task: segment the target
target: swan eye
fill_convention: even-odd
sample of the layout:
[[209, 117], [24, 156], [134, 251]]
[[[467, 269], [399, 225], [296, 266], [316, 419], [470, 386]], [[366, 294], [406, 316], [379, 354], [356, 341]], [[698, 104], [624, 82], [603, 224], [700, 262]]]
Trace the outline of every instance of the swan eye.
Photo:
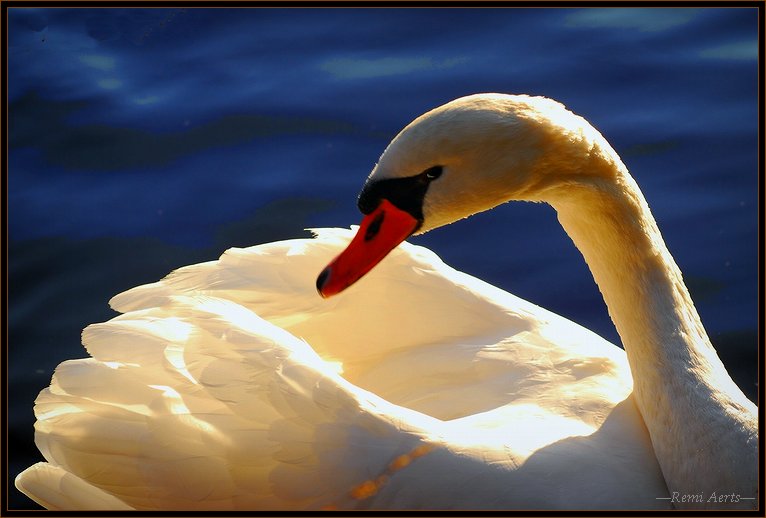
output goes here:
[[440, 177], [443, 171], [443, 166], [435, 166], [423, 171], [426, 178], [430, 180], [434, 180]]

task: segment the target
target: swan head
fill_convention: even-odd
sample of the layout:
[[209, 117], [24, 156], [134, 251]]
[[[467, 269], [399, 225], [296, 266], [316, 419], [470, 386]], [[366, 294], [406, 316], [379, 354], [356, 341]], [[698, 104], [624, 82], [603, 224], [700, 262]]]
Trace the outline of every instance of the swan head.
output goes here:
[[346, 250], [324, 269], [317, 280], [317, 289], [324, 298], [338, 293], [358, 280], [409, 235], [422, 233], [491, 208], [510, 200], [549, 201], [567, 194], [573, 184], [596, 184], [599, 177], [614, 171], [615, 167], [600, 167], [597, 162], [612, 166], [620, 161], [600, 134], [586, 121], [552, 99], [522, 95], [478, 94], [457, 99], [423, 114], [405, 127], [390, 143], [371, 172], [359, 196], [358, 207], [365, 216], [355, 237]]

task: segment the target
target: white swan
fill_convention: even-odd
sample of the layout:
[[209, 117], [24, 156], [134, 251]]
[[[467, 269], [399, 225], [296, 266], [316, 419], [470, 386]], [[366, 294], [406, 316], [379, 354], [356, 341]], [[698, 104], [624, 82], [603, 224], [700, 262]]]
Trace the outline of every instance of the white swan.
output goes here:
[[[611, 147], [595, 129], [554, 101], [534, 97], [485, 94], [462, 98], [427, 113], [405, 128], [386, 149], [360, 196], [360, 207], [367, 215], [353, 243], [325, 269], [316, 284], [323, 296], [335, 295], [366, 273], [393, 248], [388, 257], [347, 292], [324, 301], [315, 294], [313, 277], [352, 237], [348, 230], [320, 230], [314, 240], [294, 240], [228, 251], [218, 261], [182, 268], [158, 283], [131, 289], [110, 301], [124, 316], [86, 328], [82, 339], [92, 358], [63, 362], [36, 401], [36, 442], [47, 460], [24, 471], [15, 481], [18, 488], [46, 507], [61, 509], [436, 509], [629, 508], [686, 507], [753, 508], [757, 503], [757, 409], [733, 383], [710, 344], [676, 266], [666, 248], [642, 194]], [[512, 199], [548, 201], [590, 266], [628, 354], [575, 324], [443, 264], [432, 252], [400, 241], [414, 231], [425, 231]]]

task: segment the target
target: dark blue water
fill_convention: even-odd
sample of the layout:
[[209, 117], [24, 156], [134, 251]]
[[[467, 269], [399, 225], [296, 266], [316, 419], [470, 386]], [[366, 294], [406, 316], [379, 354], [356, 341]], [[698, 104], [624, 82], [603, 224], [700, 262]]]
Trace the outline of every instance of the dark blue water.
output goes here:
[[[599, 129], [619, 152], [644, 192], [670, 248], [683, 272], [711, 338], [739, 385], [754, 400], [757, 386], [757, 12], [754, 8], [659, 9], [12, 9], [8, 26], [9, 148], [9, 448], [11, 477], [40, 458], [33, 444], [33, 400], [60, 361], [85, 355], [78, 338], [84, 325], [112, 317], [107, 298], [131, 286], [157, 280], [177, 266], [216, 258], [226, 248], [306, 235], [305, 227], [354, 225], [360, 221], [354, 198], [388, 140], [417, 115], [456, 97], [484, 91], [546, 95], [560, 100]], [[599, 293], [583, 261], [545, 205], [511, 204], [412, 240], [435, 250], [446, 262], [570, 318], [619, 344]], [[10, 508], [34, 506], [11, 488]]]

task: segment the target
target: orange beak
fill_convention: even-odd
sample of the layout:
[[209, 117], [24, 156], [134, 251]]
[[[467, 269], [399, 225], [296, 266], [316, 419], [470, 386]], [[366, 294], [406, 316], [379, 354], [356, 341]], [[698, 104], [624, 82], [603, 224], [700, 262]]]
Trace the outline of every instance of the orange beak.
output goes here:
[[377, 208], [364, 217], [356, 234], [346, 249], [337, 256], [318, 276], [316, 285], [320, 296], [326, 298], [341, 292], [366, 274], [399, 244], [416, 231], [421, 222], [407, 212], [398, 208], [386, 199], [382, 199]]

